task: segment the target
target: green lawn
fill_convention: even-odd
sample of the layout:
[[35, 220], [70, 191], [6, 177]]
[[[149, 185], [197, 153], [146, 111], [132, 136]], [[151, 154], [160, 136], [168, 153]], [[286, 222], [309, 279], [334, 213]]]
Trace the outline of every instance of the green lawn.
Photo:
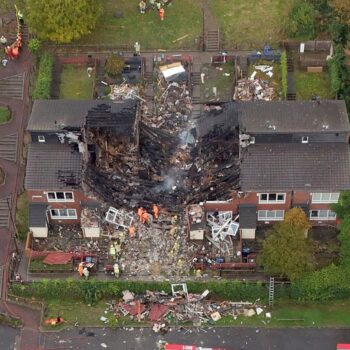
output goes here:
[[[147, 12], [143, 15], [138, 12], [138, 1], [122, 0], [104, 0], [104, 12], [99, 21], [96, 27], [90, 35], [83, 37], [80, 41], [81, 44], [89, 44], [128, 45], [131, 49], [137, 40], [141, 44], [141, 49], [166, 49], [184, 47], [195, 48], [195, 39], [201, 35], [202, 27], [202, 12], [194, 0], [175, 0], [173, 5], [165, 9], [165, 20], [161, 23], [158, 13], [154, 10]], [[123, 11], [123, 18], [117, 18], [114, 15], [118, 11]], [[173, 41], [185, 35], [189, 35], [187, 37], [174, 43]]]
[[2, 124], [7, 122], [11, 119], [11, 115], [10, 111], [8, 107], [0, 106], [0, 124]]
[[289, 304], [277, 305], [271, 310], [272, 318], [267, 320], [264, 313], [258, 316], [254, 316], [249, 318], [241, 316], [235, 320], [230, 317], [226, 317], [217, 322], [217, 325], [248, 326], [261, 327], [265, 326], [270, 327], [293, 327], [297, 326], [302, 327], [331, 327], [350, 326], [350, 301], [339, 301], [335, 302], [330, 302], [327, 304]]
[[334, 97], [330, 90], [330, 81], [329, 77], [328, 72], [314, 73], [309, 73], [305, 71], [299, 70], [295, 70], [294, 74], [294, 78], [297, 97], [298, 100], [310, 100], [313, 94], [319, 96], [323, 99], [333, 99]]
[[93, 77], [89, 77], [87, 73], [86, 65], [79, 65], [67, 64], [63, 66], [62, 72], [60, 77], [61, 81], [60, 86], [60, 99], [76, 99], [80, 100], [87, 99], [91, 99], [93, 95]]
[[[201, 84], [201, 100], [205, 101], [209, 99], [215, 99], [213, 92], [213, 87], [217, 87], [217, 97], [219, 97], [221, 101], [227, 101], [232, 100], [233, 86], [233, 81], [232, 83], [234, 67], [233, 63], [226, 63], [224, 64], [220, 64], [212, 65], [208, 64], [201, 67], [201, 72], [206, 74], [205, 79], [205, 84]], [[227, 77], [226, 74], [231, 74]]]
[[17, 199], [16, 221], [16, 226], [19, 237], [19, 238], [23, 243], [26, 240], [28, 231], [29, 231], [28, 223], [29, 209], [29, 204], [26, 191], [25, 193], [24, 191]]
[[[235, 320], [232, 316], [224, 317], [213, 325], [218, 326], [237, 326], [260, 327], [293, 327], [297, 326], [302, 327], [331, 327], [350, 326], [350, 301], [339, 301], [326, 304], [304, 304], [306, 305], [290, 304], [277, 305], [271, 310], [272, 318], [268, 320], [265, 316], [265, 312], [258, 316], [248, 317], [240, 316]], [[72, 325], [77, 322], [80, 326], [102, 326], [103, 324], [99, 318], [102, 316], [113, 319], [112, 313], [105, 313], [107, 306], [105, 301], [101, 301], [93, 306], [89, 306], [81, 302], [58, 300], [46, 302], [46, 313], [44, 319], [60, 316], [66, 321], [65, 325]], [[133, 326], [138, 325], [143, 326], [146, 324], [130, 320], [128, 316], [118, 319], [118, 325]], [[51, 325], [46, 328], [53, 328]]]
[[[108, 307], [107, 302], [103, 301], [98, 302], [96, 305], [90, 306], [82, 302], [78, 302], [61, 300], [56, 300], [52, 301], [49, 301], [45, 304], [46, 310], [43, 321], [49, 318], [61, 317], [66, 321], [61, 327], [77, 324], [80, 326], [104, 326], [105, 324], [100, 319], [101, 316], [105, 317], [110, 320], [107, 326], [123, 325], [132, 326], [145, 326], [145, 323], [139, 323], [136, 321], [131, 321], [128, 316], [120, 318], [116, 322], [114, 315], [110, 312], [105, 313]], [[57, 326], [45, 326], [46, 329], [57, 329]]]
[[288, 1], [284, 0], [216, 0], [214, 1], [209, 1], [210, 6], [218, 21], [223, 35], [224, 35], [225, 47], [231, 48], [248, 49], [262, 49], [263, 45], [267, 42], [275, 47], [281, 40], [285, 38], [284, 30], [289, 13], [295, 0]]

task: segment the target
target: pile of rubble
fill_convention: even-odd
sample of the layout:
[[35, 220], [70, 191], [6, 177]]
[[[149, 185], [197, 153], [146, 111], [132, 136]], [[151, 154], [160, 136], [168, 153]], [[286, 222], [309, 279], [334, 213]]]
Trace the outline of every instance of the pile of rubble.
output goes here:
[[80, 225], [50, 225], [50, 233], [47, 238], [33, 239], [32, 248], [35, 251], [51, 251], [82, 254], [83, 253], [96, 254], [101, 258], [99, 259], [107, 258], [109, 240], [106, 238], [91, 240], [84, 238]]
[[[194, 294], [188, 293], [186, 284], [172, 284], [172, 294], [161, 292], [147, 291], [145, 294], [136, 296], [129, 291], [123, 291], [123, 298], [118, 302], [113, 302], [109, 307], [108, 312], [112, 312], [117, 318], [122, 317], [129, 317], [131, 321], [146, 322], [151, 322], [153, 325], [153, 330], [156, 332], [162, 331], [168, 325], [176, 325], [190, 322], [195, 326], [199, 327], [203, 325], [212, 325], [226, 315], [236, 318], [241, 315], [248, 317], [261, 314], [265, 311], [256, 304], [249, 302], [242, 302], [216, 301], [208, 300], [209, 290], [205, 290], [202, 294]], [[101, 321], [107, 323], [108, 319], [102, 315]], [[271, 318], [271, 314], [266, 311], [265, 318]]]
[[[196, 246], [188, 242], [186, 233], [184, 231], [184, 226], [177, 215], [171, 215], [162, 208], [157, 220], [149, 213], [150, 221], [144, 224], [137, 220], [136, 215], [130, 211], [128, 214], [129, 222], [120, 223], [118, 219], [113, 219], [114, 225], [109, 225], [108, 230], [111, 239], [116, 240], [121, 244], [120, 254], [118, 256], [118, 261], [123, 277], [130, 277], [151, 278], [155, 280], [165, 278], [163, 277], [172, 278], [188, 275], [192, 265], [192, 260], [198, 249]], [[132, 235], [127, 233], [120, 226], [133, 226], [136, 230]]]
[[270, 101], [274, 99], [276, 95], [274, 88], [270, 87], [270, 83], [266, 80], [260, 79], [254, 77], [253, 79], [242, 79], [238, 80], [235, 89], [233, 99], [235, 100], [248, 101], [259, 100]]
[[119, 85], [110, 85], [110, 89], [111, 89], [110, 93], [108, 95], [109, 98], [114, 101], [119, 101], [139, 98], [139, 88], [135, 85], [131, 85], [124, 82], [125, 83], [123, 83]]

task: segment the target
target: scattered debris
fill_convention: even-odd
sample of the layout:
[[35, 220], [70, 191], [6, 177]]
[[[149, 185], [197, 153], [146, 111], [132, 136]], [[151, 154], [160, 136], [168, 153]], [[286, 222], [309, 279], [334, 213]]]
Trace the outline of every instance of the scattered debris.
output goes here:
[[248, 101], [255, 100], [259, 100], [270, 101], [274, 99], [276, 95], [274, 88], [270, 87], [269, 81], [255, 78], [256, 72], [255, 70], [250, 79], [242, 79], [238, 80], [235, 89], [233, 99], [236, 100]]

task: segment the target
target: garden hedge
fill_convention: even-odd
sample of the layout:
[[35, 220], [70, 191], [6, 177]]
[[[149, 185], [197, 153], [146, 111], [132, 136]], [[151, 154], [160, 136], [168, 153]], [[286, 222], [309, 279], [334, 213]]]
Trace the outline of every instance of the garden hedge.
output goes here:
[[54, 61], [52, 56], [46, 53], [40, 58], [39, 69], [35, 88], [32, 95], [33, 99], [49, 99], [51, 94], [52, 80], [52, 76]]

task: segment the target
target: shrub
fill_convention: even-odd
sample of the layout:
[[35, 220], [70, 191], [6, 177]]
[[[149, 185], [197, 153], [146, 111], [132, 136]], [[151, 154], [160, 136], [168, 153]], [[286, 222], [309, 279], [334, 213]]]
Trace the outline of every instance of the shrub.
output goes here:
[[281, 55], [280, 65], [281, 69], [281, 79], [282, 91], [282, 95], [283, 99], [286, 99], [287, 95], [288, 87], [287, 74], [288, 76], [287, 67], [287, 56], [286, 51], [283, 51]]
[[115, 55], [111, 55], [107, 60], [105, 68], [106, 73], [113, 76], [119, 75], [122, 73], [124, 66], [124, 61], [122, 58]]
[[350, 297], [350, 285], [349, 281], [350, 277], [350, 267], [345, 267], [347, 268], [331, 265], [318, 271], [316, 271], [305, 275], [297, 281], [293, 282], [291, 290], [291, 297], [303, 301], [324, 301], [338, 299], [344, 299]]
[[340, 70], [340, 66], [339, 57], [335, 56], [327, 62], [330, 76], [331, 90], [336, 96], [339, 93], [341, 85]]
[[41, 42], [40, 40], [36, 38], [33, 38], [29, 40], [28, 47], [31, 53], [35, 55], [37, 54], [41, 46]]
[[33, 94], [33, 99], [50, 99], [52, 80], [52, 73], [54, 61], [51, 55], [44, 53], [40, 60], [38, 75], [35, 88]]
[[292, 10], [289, 23], [287, 27], [288, 32], [291, 37], [300, 37], [304, 39], [313, 39], [315, 36], [315, 30], [317, 13], [313, 5], [304, 0], [300, 2], [296, 2]]

